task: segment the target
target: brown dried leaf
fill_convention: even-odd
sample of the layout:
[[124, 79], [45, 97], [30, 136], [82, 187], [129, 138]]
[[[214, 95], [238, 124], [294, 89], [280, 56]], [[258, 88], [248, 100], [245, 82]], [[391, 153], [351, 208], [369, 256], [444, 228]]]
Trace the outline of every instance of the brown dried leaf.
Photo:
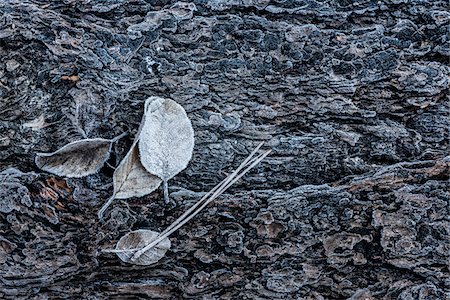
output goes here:
[[140, 197], [150, 193], [158, 188], [162, 181], [161, 179], [154, 175], [149, 173], [143, 166], [140, 160], [140, 156], [139, 149], [137, 145], [143, 125], [145, 117], [145, 113], [142, 120], [134, 141], [129, 151], [116, 169], [113, 176], [114, 191], [113, 196], [109, 198], [107, 201], [98, 212], [98, 216], [101, 220], [105, 211], [111, 204], [114, 199], [124, 199], [134, 197]]
[[139, 150], [136, 144], [133, 144], [132, 147], [115, 171], [113, 176], [114, 192], [113, 194], [98, 212], [99, 219], [102, 219], [105, 211], [111, 204], [114, 199], [124, 199], [134, 197], [140, 197], [148, 194], [157, 189], [161, 185], [162, 180], [148, 172], [142, 165], [139, 158]]
[[65, 80], [73, 82], [77, 82], [81, 79], [80, 78], [78, 75], [73, 75], [69, 76], [65, 75], [60, 78], [63, 80]]

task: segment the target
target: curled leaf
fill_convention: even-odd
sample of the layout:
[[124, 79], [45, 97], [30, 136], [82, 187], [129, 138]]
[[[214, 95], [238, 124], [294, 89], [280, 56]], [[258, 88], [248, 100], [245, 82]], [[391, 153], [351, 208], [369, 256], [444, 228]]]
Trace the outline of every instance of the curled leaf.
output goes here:
[[132, 258], [135, 252], [143, 248], [157, 239], [160, 233], [154, 231], [141, 229], [140, 230], [132, 231], [121, 238], [116, 245], [115, 252], [120, 259], [124, 262], [139, 265], [150, 265], [155, 263], [161, 259], [170, 248], [171, 244], [170, 240], [166, 238], [161, 241], [155, 246], [142, 253], [137, 259], [133, 260]]
[[140, 197], [149, 194], [158, 188], [162, 181], [156, 176], [149, 173], [141, 164], [139, 156], [139, 150], [136, 144], [133, 144], [131, 148], [125, 157], [116, 169], [113, 176], [114, 191], [113, 195], [98, 212], [98, 216], [101, 220], [106, 209], [107, 209], [114, 199], [124, 199], [134, 197]]
[[128, 133], [124, 133], [112, 139], [94, 138], [96, 139], [85, 139], [69, 143], [53, 153], [37, 153], [35, 160], [36, 165], [42, 170], [61, 176], [78, 178], [96, 173], [104, 164], [108, 158], [112, 143], [126, 135]]
[[162, 179], [164, 184], [164, 194], [166, 202], [168, 202], [168, 196], [167, 181], [173, 177], [187, 166], [192, 156], [194, 144], [194, 131], [190, 121], [183, 107], [170, 99], [165, 99], [157, 97], [152, 97], [147, 100], [144, 122], [139, 140], [139, 149], [141, 156], [141, 161], [146, 170]]

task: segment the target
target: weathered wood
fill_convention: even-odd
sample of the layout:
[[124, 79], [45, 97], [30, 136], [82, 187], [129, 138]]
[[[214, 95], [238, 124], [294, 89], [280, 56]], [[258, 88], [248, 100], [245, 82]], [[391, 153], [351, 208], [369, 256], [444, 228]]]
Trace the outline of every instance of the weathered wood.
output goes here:
[[[449, 49], [448, 45], [449, 1], [272, 1], [268, 0], [176, 2], [172, 1], [92, 0], [71, 1], [5, 0], [0, 5], [0, 299], [134, 299], [138, 298], [255, 299], [450, 299], [449, 124]], [[161, 190], [141, 198], [114, 201], [103, 222], [97, 221], [97, 211], [112, 193], [112, 167], [103, 167], [99, 173], [82, 179], [64, 179], [42, 172], [34, 164], [35, 152], [51, 152], [79, 138], [111, 138], [128, 130], [130, 134], [113, 147], [109, 165], [117, 165], [131, 145], [141, 119], [144, 102], [150, 95], [172, 98], [185, 108], [196, 132], [194, 155], [187, 168], [169, 182], [170, 198], [175, 201], [165, 206]], [[125, 233], [141, 228], [161, 231], [221, 180], [262, 140], [273, 153], [234, 187], [171, 237], [172, 249], [155, 266], [143, 267], [123, 264], [114, 254], [100, 251], [112, 248]]]

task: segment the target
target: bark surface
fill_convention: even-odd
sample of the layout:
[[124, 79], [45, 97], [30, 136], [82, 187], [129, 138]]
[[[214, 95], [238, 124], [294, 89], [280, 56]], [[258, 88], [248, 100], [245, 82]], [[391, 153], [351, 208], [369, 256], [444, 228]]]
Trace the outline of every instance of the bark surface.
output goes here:
[[[397, 0], [373, 1], [291, 0], [204, 1], [84, 0], [44, 1], [36, 0], [2, 0], [0, 10], [0, 299], [152, 299], [450, 299], [449, 105], [449, 1]], [[168, 183], [172, 203], [165, 206], [161, 188], [146, 197], [115, 201], [102, 223], [96, 217], [97, 211], [112, 193], [112, 166], [117, 166], [131, 145], [140, 123], [144, 102], [150, 96], [170, 97], [185, 108], [196, 132], [194, 155], [187, 168]], [[157, 264], [146, 267], [123, 264], [114, 254], [100, 252], [113, 246], [125, 233], [141, 228], [161, 231], [219, 182], [262, 140], [273, 153], [229, 191], [171, 237], [172, 249]], [[109, 163], [97, 174], [79, 179], [55, 177], [38, 169], [34, 163], [35, 152], [53, 152], [65, 144], [83, 138], [111, 138], [126, 131], [131, 133], [113, 146]]]

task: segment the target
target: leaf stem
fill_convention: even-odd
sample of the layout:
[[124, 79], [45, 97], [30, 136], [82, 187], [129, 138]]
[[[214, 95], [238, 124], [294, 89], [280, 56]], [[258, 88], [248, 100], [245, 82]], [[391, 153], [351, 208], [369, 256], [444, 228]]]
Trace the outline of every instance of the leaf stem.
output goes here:
[[117, 136], [111, 139], [112, 144], [113, 143], [128, 135], [128, 132], [126, 131]]
[[114, 193], [102, 207], [98, 212], [98, 218], [101, 219], [103, 218], [103, 215], [106, 210], [111, 204], [112, 202], [115, 198], [115, 194]]

